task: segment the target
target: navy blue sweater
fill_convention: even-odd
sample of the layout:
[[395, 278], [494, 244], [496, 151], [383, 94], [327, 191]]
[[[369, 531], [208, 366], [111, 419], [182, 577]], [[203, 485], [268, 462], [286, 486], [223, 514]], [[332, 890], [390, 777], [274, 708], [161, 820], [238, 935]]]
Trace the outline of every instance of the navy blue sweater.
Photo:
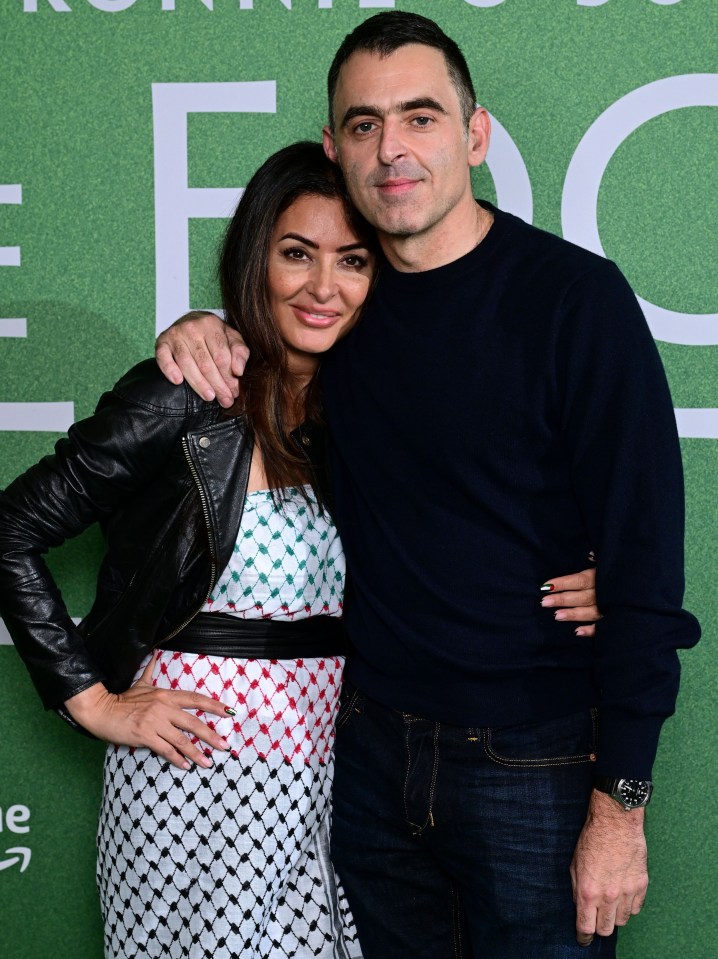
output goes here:
[[[356, 653], [347, 669], [350, 679], [382, 703], [432, 719], [465, 726], [496, 726], [556, 718], [592, 705], [601, 707], [597, 774], [649, 779], [662, 721], [673, 712], [680, 674], [676, 648], [693, 646], [700, 636], [697, 621], [683, 610], [683, 492], [680, 454], [671, 400], [656, 347], [630, 287], [613, 264], [497, 210], [493, 227], [478, 248], [447, 266], [421, 273], [400, 273], [384, 262], [376, 291], [361, 323], [333, 352], [324, 367], [324, 390], [334, 452], [335, 510], [353, 581], [345, 618]], [[594, 641], [576, 637], [573, 628], [540, 607], [539, 586], [550, 576], [585, 569], [590, 549], [597, 554], [599, 603], [604, 614]]]

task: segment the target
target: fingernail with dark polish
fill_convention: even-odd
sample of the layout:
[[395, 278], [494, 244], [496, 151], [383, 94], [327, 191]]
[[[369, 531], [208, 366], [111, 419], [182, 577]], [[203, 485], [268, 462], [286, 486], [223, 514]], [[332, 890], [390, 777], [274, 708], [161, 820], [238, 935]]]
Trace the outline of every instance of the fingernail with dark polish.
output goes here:
[[236, 716], [236, 710], [228, 706], [225, 706], [224, 709], [225, 713], [232, 717]]

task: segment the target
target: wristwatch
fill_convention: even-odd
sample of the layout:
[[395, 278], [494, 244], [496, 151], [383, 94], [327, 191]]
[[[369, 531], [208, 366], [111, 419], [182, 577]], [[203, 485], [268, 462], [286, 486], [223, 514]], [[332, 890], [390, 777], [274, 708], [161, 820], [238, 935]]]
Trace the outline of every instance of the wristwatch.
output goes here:
[[653, 789], [653, 783], [648, 780], [632, 780], [620, 778], [602, 777], [594, 777], [594, 788], [608, 794], [622, 806], [627, 811], [645, 806], [649, 803]]

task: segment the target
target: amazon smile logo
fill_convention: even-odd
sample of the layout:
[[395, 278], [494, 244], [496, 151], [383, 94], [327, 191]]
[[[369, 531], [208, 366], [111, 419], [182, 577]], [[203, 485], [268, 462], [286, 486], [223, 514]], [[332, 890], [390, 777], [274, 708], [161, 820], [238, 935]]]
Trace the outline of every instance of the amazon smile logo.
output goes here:
[[[0, 806], [0, 872], [17, 866], [22, 874], [28, 868], [31, 858], [31, 849], [25, 846], [10, 846], [3, 848], [5, 844], [5, 834], [10, 833], [15, 835], [29, 833], [30, 829], [28, 824], [30, 817], [30, 811], [27, 806], [17, 804], [7, 807], [5, 812]], [[8, 837], [6, 841], [13, 842], [13, 838]]]
[[24, 872], [29, 864], [31, 857], [31, 850], [27, 847], [13, 847], [5, 850], [5, 854], [6, 858], [0, 860], [0, 871], [4, 870], [20, 863], [20, 872]]

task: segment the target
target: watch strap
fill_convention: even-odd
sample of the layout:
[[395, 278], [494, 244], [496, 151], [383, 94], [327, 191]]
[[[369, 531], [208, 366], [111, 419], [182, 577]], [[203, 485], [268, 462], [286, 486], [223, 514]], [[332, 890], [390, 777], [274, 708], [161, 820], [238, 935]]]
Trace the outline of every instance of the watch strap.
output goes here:
[[599, 791], [604, 792], [610, 795], [613, 795], [620, 781], [620, 778], [615, 778], [603, 776], [595, 776], [593, 782], [594, 788]]
[[[653, 789], [653, 781], [622, 778], [616, 778], [601, 776], [596, 776], [593, 783], [594, 788], [609, 795], [627, 810], [646, 806], [650, 800]], [[638, 786], [645, 795], [642, 801], [633, 803], [626, 800], [624, 793], [625, 787], [629, 788]]]

